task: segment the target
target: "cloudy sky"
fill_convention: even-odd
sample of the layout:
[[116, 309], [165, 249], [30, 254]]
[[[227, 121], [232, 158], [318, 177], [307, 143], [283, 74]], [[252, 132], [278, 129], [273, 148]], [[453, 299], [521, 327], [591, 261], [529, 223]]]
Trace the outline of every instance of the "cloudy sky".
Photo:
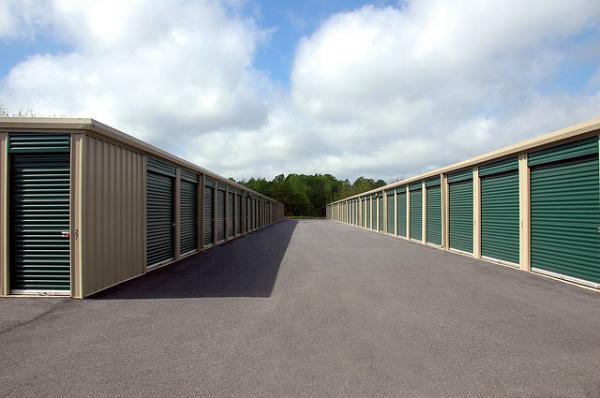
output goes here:
[[361, 175], [392, 180], [444, 165], [600, 115], [600, 0], [410, 0], [401, 2], [344, 0], [265, 1], [255, 0], [194, 1], [176, 0], [164, 1], [0, 0], [0, 99], [9, 110], [30, 109], [42, 115], [92, 117], [217, 172], [238, 179], [254, 176], [272, 177], [282, 172], [325, 173], [352, 179]]

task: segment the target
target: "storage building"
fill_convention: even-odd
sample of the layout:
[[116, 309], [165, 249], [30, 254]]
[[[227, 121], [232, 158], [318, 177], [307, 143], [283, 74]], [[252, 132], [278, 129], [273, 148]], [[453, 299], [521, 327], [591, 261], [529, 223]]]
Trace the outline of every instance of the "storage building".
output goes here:
[[358, 200], [358, 219], [363, 221], [357, 226], [446, 250], [599, 289], [600, 285], [600, 202], [599, 151], [600, 120], [592, 120], [471, 159], [328, 204], [326, 218], [341, 222], [346, 221], [345, 204]]
[[0, 118], [0, 295], [62, 295], [81, 298], [269, 225], [282, 219], [284, 212], [283, 204], [91, 119]]

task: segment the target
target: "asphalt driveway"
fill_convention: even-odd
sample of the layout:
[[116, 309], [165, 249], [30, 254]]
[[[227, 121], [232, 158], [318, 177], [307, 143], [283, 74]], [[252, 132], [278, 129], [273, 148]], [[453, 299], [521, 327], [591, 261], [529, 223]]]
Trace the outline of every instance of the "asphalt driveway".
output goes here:
[[49, 299], [0, 299], [0, 396], [21, 397], [107, 396], [116, 397], [385, 397], [600, 397], [600, 295], [548, 279], [328, 221], [286, 221], [115, 288], [87, 300]]

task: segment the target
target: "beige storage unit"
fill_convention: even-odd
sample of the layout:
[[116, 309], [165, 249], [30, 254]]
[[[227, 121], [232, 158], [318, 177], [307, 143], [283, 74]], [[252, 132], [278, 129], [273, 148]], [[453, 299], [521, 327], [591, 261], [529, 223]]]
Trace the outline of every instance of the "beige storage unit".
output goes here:
[[[272, 223], [283, 219], [283, 204], [92, 119], [25, 118], [0, 118], [0, 256], [0, 295], [37, 294], [44, 296], [54, 294], [82, 298], [181, 259], [181, 254], [188, 255], [198, 252], [198, 247], [212, 247], [217, 234], [206, 222], [212, 222], [211, 214], [206, 214], [205, 200], [213, 187], [221, 187], [227, 192], [237, 192], [241, 209], [242, 197], [250, 195], [268, 205], [273, 214]], [[30, 187], [32, 182], [38, 185], [32, 192], [46, 192], [43, 197], [37, 198], [40, 209], [27, 213], [20, 189]], [[43, 238], [33, 242], [27, 235], [11, 234], [10, 229], [31, 231]], [[44, 173], [40, 176], [31, 174], [40, 164]], [[238, 222], [227, 225], [231, 229], [238, 229]], [[201, 242], [208, 236], [212, 242]], [[9, 151], [11, 139], [13, 150]], [[11, 180], [22, 185], [11, 184]]]
[[364, 196], [372, 207], [366, 209], [367, 225], [372, 231], [377, 229], [377, 197], [396, 190], [396, 234], [421, 243], [431, 243], [442, 249], [514, 267], [527, 272], [535, 272], [600, 290], [600, 187], [600, 166], [598, 154], [600, 150], [600, 118], [566, 128], [470, 159], [328, 204], [330, 219], [347, 222], [337, 216], [343, 204]]

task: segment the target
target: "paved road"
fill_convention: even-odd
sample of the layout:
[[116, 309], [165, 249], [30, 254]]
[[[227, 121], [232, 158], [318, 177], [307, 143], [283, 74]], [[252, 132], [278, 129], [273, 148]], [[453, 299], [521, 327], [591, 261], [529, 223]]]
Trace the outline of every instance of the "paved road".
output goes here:
[[27, 397], [58, 396], [165, 397], [484, 397], [600, 397], [600, 295], [554, 281], [331, 222], [321, 221], [287, 221], [217, 248], [180, 264], [160, 270], [87, 300], [12, 299], [0, 300], [0, 396]]

